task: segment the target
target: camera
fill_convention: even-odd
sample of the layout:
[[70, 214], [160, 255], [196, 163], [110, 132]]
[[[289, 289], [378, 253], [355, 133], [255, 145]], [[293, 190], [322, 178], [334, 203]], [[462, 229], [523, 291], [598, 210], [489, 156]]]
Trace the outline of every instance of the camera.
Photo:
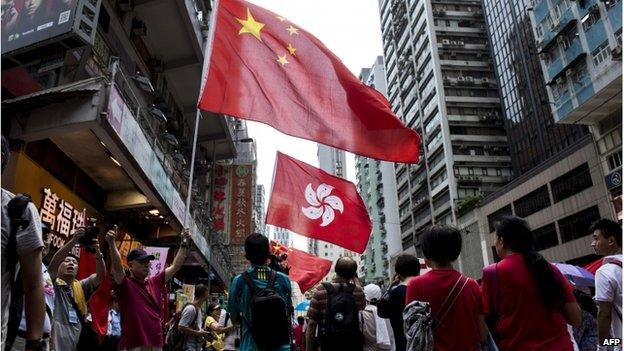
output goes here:
[[96, 242], [99, 235], [99, 229], [97, 226], [97, 218], [88, 218], [88, 223], [85, 228], [85, 232], [84, 236], [79, 239], [79, 243], [81, 247], [85, 247], [88, 252], [95, 253], [95, 249], [91, 246]]

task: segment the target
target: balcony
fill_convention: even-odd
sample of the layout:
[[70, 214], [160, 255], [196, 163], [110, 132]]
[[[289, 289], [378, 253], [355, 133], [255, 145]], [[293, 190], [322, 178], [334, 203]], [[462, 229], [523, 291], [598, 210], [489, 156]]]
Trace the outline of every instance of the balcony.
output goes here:
[[601, 19], [595, 22], [585, 33], [586, 38], [588, 47], [590, 52], [592, 52], [598, 48], [602, 43], [608, 39], [607, 34], [605, 29], [604, 20]]
[[552, 81], [555, 77], [558, 74], [563, 70], [564, 64], [562, 59], [561, 58], [557, 58], [557, 59], [553, 61], [548, 65], [547, 64], [547, 69], [548, 81]]
[[614, 32], [616, 32], [620, 29], [622, 28], [622, 2], [620, 1], [612, 7], [608, 9], [608, 17], [611, 24], [611, 26]]
[[544, 28], [544, 33], [540, 42], [541, 49], [538, 51], [543, 52], [547, 51], [550, 47], [556, 43], [555, 39], [560, 35], [575, 25], [577, 21], [575, 17], [571, 7], [570, 6], [557, 20], [553, 20], [552, 28]]
[[584, 53], [580, 40], [576, 39], [574, 39], [571, 44], [566, 50], [565, 48], [564, 58], [565, 56], [566, 65], [568, 65], [574, 61], [581, 55]]

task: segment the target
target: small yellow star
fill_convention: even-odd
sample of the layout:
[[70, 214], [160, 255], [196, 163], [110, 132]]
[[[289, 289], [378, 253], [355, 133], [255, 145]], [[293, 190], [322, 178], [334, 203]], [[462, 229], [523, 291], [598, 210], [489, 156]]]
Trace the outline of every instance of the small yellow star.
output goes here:
[[287, 48], [289, 51], [291, 55], [296, 56], [295, 52], [296, 52], [297, 49], [292, 46], [293, 45], [289, 43]]
[[256, 38], [261, 41], [260, 32], [265, 25], [265, 24], [256, 21], [252, 15], [250, 10], [248, 7], [247, 12], [247, 19], [244, 20], [237, 18], [236, 19], [242, 26], [238, 34], [240, 35], [246, 33], [252, 34]]
[[297, 34], [298, 36], [299, 32], [298, 34], [298, 29], [291, 25], [286, 29], [290, 34], [290, 35]]
[[284, 22], [286, 19], [284, 17], [280, 16], [276, 16], [276, 18], [280, 20], [282, 22]]
[[275, 244], [273, 248], [276, 253], [279, 253], [280, 249], [281, 251], [281, 246], [279, 244]]
[[283, 67], [284, 65], [289, 63], [286, 58], [286, 55], [282, 55], [284, 56], [278, 56], [277, 62], [278, 61]]

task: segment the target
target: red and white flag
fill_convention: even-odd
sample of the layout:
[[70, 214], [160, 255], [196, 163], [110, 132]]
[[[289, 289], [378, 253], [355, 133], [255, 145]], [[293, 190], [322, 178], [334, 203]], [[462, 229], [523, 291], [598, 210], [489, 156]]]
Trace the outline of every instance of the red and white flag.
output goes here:
[[332, 265], [332, 261], [318, 257], [297, 249], [287, 247], [275, 241], [271, 241], [271, 254], [278, 255], [286, 254], [287, 258], [285, 262], [289, 269], [289, 278], [293, 281], [297, 282], [302, 293], [304, 293], [324, 278], [329, 272]]
[[268, 206], [266, 223], [290, 230], [304, 236], [329, 242], [359, 253], [363, 253], [367, 245], [372, 227], [371, 221], [365, 205], [353, 183], [283, 154], [278, 151], [272, 192]]
[[415, 131], [405, 126], [392, 111], [386, 98], [376, 90], [364, 84], [329, 50], [316, 38], [288, 20], [265, 9], [243, 0], [221, 0], [216, 10], [214, 38], [207, 77], [203, 77], [203, 86], [198, 105], [202, 110], [225, 114], [243, 119], [265, 123], [286, 134], [314, 141], [372, 158], [405, 163], [418, 163], [420, 138]]

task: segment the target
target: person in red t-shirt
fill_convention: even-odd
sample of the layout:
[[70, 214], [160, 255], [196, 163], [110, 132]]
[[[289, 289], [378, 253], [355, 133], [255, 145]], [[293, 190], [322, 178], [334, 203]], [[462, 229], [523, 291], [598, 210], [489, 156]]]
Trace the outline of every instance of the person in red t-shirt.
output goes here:
[[567, 325], [578, 326], [581, 321], [580, 309], [573, 295], [573, 289], [558, 269], [546, 261], [534, 248], [533, 235], [526, 221], [517, 217], [503, 217], [494, 225], [497, 237], [496, 246], [497, 254], [503, 259], [498, 263], [486, 267], [483, 272], [482, 285], [484, 309], [500, 351], [514, 350], [533, 351], [573, 351], [574, 342]]
[[454, 269], [451, 263], [459, 257], [462, 245], [462, 239], [459, 230], [453, 227], [436, 225], [427, 229], [421, 237], [421, 246], [425, 258], [425, 262], [432, 270], [423, 275], [412, 278], [407, 284], [406, 297], [406, 305], [413, 301], [429, 302], [431, 309], [431, 314], [437, 322], [434, 331], [434, 351], [476, 351], [481, 349], [481, 344], [486, 341], [488, 331], [483, 314], [481, 292], [476, 280], [465, 277]]
[[293, 338], [295, 343], [296, 351], [305, 351], [304, 334], [304, 321], [305, 323], [304, 317], [299, 316], [298, 318], [297, 316], [297, 324], [293, 330]]
[[106, 238], [109, 244], [111, 255], [111, 274], [116, 284], [116, 289], [121, 319], [121, 336], [119, 344], [120, 350], [133, 351], [161, 351], [164, 342], [162, 325], [164, 312], [163, 299], [166, 290], [165, 283], [172, 278], [182, 266], [187, 254], [190, 243], [189, 229], [184, 229], [181, 234], [182, 244], [171, 265], [153, 277], [148, 278], [150, 267], [150, 261], [155, 259], [154, 255], [149, 255], [142, 249], [132, 250], [127, 256], [130, 275], [126, 275], [121, 262], [121, 256], [115, 244], [117, 234], [115, 229], [108, 232]]

